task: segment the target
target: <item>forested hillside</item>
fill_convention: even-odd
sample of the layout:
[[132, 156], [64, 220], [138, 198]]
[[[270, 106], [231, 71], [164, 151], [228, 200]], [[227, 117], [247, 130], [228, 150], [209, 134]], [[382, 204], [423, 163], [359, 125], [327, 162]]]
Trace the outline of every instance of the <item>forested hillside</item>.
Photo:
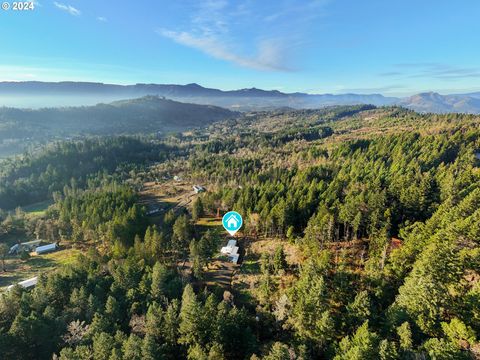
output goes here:
[[[190, 359], [195, 360], [262, 359], [271, 360], [348, 359], [480, 359], [480, 117], [472, 115], [448, 114], [444, 115], [422, 114], [396, 107], [353, 106], [314, 110], [287, 110], [246, 114], [240, 118], [212, 124], [207, 128], [166, 140], [113, 138], [52, 145], [39, 154], [3, 163], [0, 174], [0, 241], [6, 244], [9, 234], [21, 232], [83, 249], [76, 262], [41, 275], [37, 286], [30, 291], [16, 287], [0, 295], [0, 353], [7, 359]], [[244, 225], [237, 239], [245, 250], [227, 285], [215, 277], [216, 266], [225, 261], [218, 253], [226, 238], [215, 224], [217, 215], [233, 209], [243, 215]], [[5, 211], [54, 193], [54, 203], [41, 216], [29, 217], [20, 211]], [[157, 204], [158, 215], [147, 217], [148, 204], [142, 189], [150, 185], [165, 192], [165, 201]], [[173, 195], [184, 183], [205, 185], [208, 192], [188, 195], [189, 203]]]
[[0, 208], [9, 209], [48, 199], [54, 192], [62, 191], [65, 185], [85, 187], [89, 180], [94, 181], [104, 174], [110, 174], [114, 172], [118, 175], [129, 170], [133, 166], [142, 166], [154, 161], [162, 161], [168, 157], [169, 153], [173, 153], [174, 149], [162, 144], [155, 145], [132, 138], [120, 137], [116, 138], [103, 138], [81, 141], [59, 142], [48, 145], [40, 153], [29, 153], [17, 159], [7, 159], [1, 162], [0, 175]]
[[237, 117], [237, 113], [218, 107], [177, 102], [154, 96], [146, 96], [141, 98], [114, 102], [107, 104], [98, 104], [94, 106], [48, 108], [34, 109], [0, 108], [0, 158], [4, 156], [22, 152], [31, 146], [49, 141], [84, 137], [88, 135], [125, 135], [155, 133], [163, 134], [205, 126], [217, 121]]

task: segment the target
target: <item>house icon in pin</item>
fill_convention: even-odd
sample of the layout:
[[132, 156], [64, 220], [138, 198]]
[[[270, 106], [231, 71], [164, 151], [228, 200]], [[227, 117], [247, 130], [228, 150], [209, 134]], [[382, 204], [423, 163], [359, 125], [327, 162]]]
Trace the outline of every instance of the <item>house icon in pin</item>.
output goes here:
[[238, 226], [239, 221], [235, 215], [233, 214], [231, 214], [227, 220], [226, 222], [229, 229], [236, 229]]

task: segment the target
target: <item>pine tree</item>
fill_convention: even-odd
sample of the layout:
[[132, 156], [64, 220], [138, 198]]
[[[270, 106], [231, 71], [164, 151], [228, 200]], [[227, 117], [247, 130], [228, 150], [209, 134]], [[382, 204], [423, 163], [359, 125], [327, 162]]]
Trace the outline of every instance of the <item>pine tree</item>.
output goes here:
[[179, 327], [180, 336], [178, 341], [182, 344], [193, 345], [199, 344], [201, 334], [199, 334], [202, 318], [201, 306], [191, 285], [189, 283], [185, 288], [182, 296], [182, 300], [179, 317], [180, 322]]
[[203, 216], [204, 216], [204, 208], [203, 203], [201, 197], [197, 197], [193, 203], [192, 208], [192, 219], [196, 221]]
[[284, 250], [282, 245], [279, 245], [276, 249], [273, 258], [273, 266], [275, 273], [279, 274], [279, 273], [287, 268], [286, 256], [285, 255]]

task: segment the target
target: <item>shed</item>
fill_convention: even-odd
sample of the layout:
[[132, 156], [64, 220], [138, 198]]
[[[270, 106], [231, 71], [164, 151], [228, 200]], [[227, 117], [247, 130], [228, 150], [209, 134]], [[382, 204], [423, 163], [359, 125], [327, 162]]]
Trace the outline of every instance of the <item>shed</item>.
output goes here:
[[20, 244], [17, 244], [13, 245], [10, 249], [8, 253], [9, 255], [16, 254], [20, 246]]
[[50, 243], [52, 244], [43, 245], [45, 246], [40, 246], [36, 248], [36, 253], [37, 255], [54, 251], [58, 248], [56, 247], [58, 247], [56, 243]]
[[199, 185], [195, 185], [194, 184], [193, 189], [195, 192], [196, 193], [205, 192], [206, 190], [203, 186]]
[[[25, 280], [22, 281], [17, 284], [18, 285], [23, 288], [27, 289], [36, 285], [38, 281], [38, 277], [35, 277]], [[13, 289], [12, 288], [16, 285], [11, 285], [7, 287], [7, 290]]]

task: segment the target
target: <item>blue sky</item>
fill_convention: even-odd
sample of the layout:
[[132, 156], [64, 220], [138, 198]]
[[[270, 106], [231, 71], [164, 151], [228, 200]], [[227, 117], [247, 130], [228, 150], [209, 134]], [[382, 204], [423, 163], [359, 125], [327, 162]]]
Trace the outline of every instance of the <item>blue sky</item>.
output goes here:
[[428, 90], [451, 93], [480, 90], [480, 0], [453, 1], [449, 0], [313, 0], [309, 1], [277, 0], [114, 1], [110, 0], [37, 0], [35, 10], [28, 12], [0, 11], [0, 80], [91, 81], [126, 84], [135, 83], [198, 83], [204, 86], [225, 89], [253, 87], [291, 92], [299, 91], [313, 93], [381, 93], [389, 95], [405, 95]]

